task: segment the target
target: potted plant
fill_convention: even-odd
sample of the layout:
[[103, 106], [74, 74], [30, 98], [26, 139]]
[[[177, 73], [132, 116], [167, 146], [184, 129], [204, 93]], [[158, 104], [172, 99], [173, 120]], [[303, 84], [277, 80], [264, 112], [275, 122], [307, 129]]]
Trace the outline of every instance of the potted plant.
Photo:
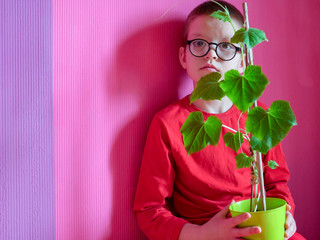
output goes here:
[[[286, 206], [286, 202], [281, 199], [266, 198], [264, 189], [263, 168], [268, 167], [275, 169], [278, 165], [275, 161], [270, 160], [267, 167], [262, 165], [262, 154], [266, 154], [269, 150], [281, 142], [288, 133], [292, 126], [296, 125], [296, 120], [293, 112], [288, 102], [280, 100], [276, 101], [271, 104], [270, 108], [266, 110], [261, 107], [257, 106], [257, 101], [264, 91], [268, 83], [268, 80], [261, 70], [261, 66], [253, 65], [252, 60], [252, 48], [263, 41], [267, 41], [265, 33], [261, 30], [253, 28], [249, 28], [246, 3], [244, 3], [245, 26], [237, 31], [233, 25], [228, 9], [213, 0], [225, 11], [215, 11], [211, 16], [231, 24], [235, 32], [230, 42], [240, 44], [244, 71], [243, 76], [236, 70], [231, 70], [226, 72], [222, 81], [220, 73], [215, 72], [211, 73], [201, 78], [197, 84], [190, 98], [190, 104], [198, 99], [209, 100], [220, 100], [225, 94], [242, 113], [247, 115], [247, 119], [245, 123], [245, 129], [240, 129], [239, 124], [237, 129], [231, 129], [227, 126], [223, 126], [220, 120], [214, 116], [210, 116], [205, 122], [201, 112], [191, 112], [182, 126], [180, 130], [182, 134], [185, 148], [189, 154], [199, 151], [209, 145], [217, 145], [220, 139], [221, 131], [223, 127], [227, 128], [231, 131], [223, 136], [226, 147], [233, 149], [236, 153], [241, 150], [235, 157], [237, 169], [246, 167], [251, 169], [251, 199], [246, 200], [230, 205], [231, 215], [235, 216], [245, 212], [251, 212], [251, 218], [240, 226], [246, 226], [259, 225], [262, 229], [262, 233], [249, 236], [248, 239], [278, 239], [277, 235], [283, 238], [284, 234], [284, 226]], [[253, 154], [247, 155], [242, 151], [241, 146], [244, 141], [248, 141]], [[272, 220], [272, 223], [268, 223], [268, 229], [261, 223], [255, 222], [264, 215]], [[278, 215], [280, 223], [270, 213]]]

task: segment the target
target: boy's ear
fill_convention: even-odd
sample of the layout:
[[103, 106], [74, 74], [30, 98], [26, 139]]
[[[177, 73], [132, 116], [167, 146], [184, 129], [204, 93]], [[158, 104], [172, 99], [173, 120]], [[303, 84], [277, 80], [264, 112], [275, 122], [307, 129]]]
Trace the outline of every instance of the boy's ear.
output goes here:
[[179, 58], [181, 66], [185, 69], [186, 69], [186, 64], [185, 57], [186, 59], [185, 53], [185, 49], [184, 47], [180, 47], [179, 52]]

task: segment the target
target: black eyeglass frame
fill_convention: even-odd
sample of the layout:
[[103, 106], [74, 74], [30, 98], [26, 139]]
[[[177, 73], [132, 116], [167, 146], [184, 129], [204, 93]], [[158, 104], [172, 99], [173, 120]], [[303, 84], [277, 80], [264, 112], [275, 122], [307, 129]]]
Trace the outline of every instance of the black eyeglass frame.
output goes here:
[[[207, 55], [211, 48], [210, 46], [213, 45], [216, 47], [214, 48], [213, 48], [215, 52], [220, 59], [224, 61], [229, 61], [233, 59], [236, 56], [237, 52], [241, 51], [241, 48], [236, 46], [232, 44], [227, 42], [223, 42], [219, 43], [209, 42], [203, 39], [195, 39], [191, 40], [187, 40], [187, 44], [189, 45], [189, 50], [192, 55], [196, 57], [202, 57], [206, 55]], [[235, 49], [236, 50], [234, 56], [231, 58], [227, 60], [224, 59], [220, 57], [218, 53], [217, 54], [217, 49], [220, 44], [228, 44], [232, 45]], [[204, 54], [200, 56], [195, 55], [191, 50], [190, 47], [192, 42], [197, 40], [200, 40], [205, 42], [208, 43], [209, 46], [208, 51]]]

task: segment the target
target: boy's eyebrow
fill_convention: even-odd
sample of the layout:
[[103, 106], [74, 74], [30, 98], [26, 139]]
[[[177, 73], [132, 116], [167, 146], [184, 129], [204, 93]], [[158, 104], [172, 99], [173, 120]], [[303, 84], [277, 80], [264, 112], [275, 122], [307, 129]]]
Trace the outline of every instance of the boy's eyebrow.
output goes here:
[[[211, 38], [208, 38], [200, 33], [191, 33], [188, 39], [189, 40], [195, 39], [197, 38], [206, 40], [210, 42], [212, 42], [208, 40]], [[221, 40], [217, 42], [230, 42], [230, 38], [224, 38], [222, 39], [218, 39]]]
[[202, 39], [207, 40], [208, 38], [200, 33], [191, 33], [188, 38], [188, 40], [197, 39]]
[[192, 35], [190, 36], [198, 37], [202, 37], [204, 36], [200, 33], [193, 33], [189, 35]]

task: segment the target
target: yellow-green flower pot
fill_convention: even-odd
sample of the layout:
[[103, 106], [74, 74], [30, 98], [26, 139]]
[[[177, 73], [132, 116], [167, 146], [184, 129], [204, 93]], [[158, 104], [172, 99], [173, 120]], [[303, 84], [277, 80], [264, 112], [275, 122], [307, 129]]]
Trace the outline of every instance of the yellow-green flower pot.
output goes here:
[[232, 218], [249, 211], [251, 215], [251, 218], [240, 224], [237, 227], [261, 226], [262, 232], [261, 233], [252, 235], [245, 237], [245, 239], [264, 240], [283, 240], [285, 231], [284, 227], [285, 223], [286, 207], [286, 201], [281, 199], [275, 198], [266, 198], [266, 211], [261, 211], [261, 203], [259, 202], [257, 212], [250, 212], [250, 204], [250, 199], [245, 200], [234, 203], [230, 205], [230, 210]]

